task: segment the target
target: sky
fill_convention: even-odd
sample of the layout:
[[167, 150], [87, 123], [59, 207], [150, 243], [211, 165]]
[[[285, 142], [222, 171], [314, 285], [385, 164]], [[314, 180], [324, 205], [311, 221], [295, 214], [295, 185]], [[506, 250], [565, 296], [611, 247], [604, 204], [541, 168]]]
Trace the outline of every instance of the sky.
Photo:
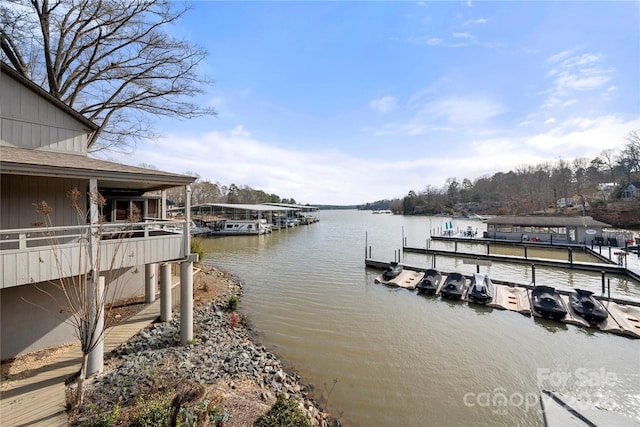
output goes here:
[[410, 190], [420, 192], [428, 186], [442, 188], [448, 178], [471, 179], [541, 163], [585, 157], [591, 160], [606, 149], [622, 150], [628, 132], [640, 129], [640, 2], [464, 1], [413, 2], [405, 1], [251, 1], [194, 1], [193, 8], [172, 31], [209, 50], [201, 71], [216, 82], [197, 102], [217, 108], [218, 116], [184, 120], [158, 120], [155, 128], [162, 136], [156, 141], [140, 144], [132, 155], [113, 155], [114, 159], [131, 165], [150, 164], [164, 171], [199, 174], [200, 178], [226, 185], [247, 186], [303, 203], [349, 205], [404, 197]]

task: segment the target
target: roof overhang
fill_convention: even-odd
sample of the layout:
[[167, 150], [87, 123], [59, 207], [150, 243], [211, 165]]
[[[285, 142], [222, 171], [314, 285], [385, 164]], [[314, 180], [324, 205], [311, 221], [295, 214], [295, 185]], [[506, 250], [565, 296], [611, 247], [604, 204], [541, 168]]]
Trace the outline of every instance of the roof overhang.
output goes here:
[[489, 218], [485, 221], [487, 224], [498, 225], [535, 226], [547, 226], [551, 227], [556, 226], [598, 227], [611, 227], [611, 225], [600, 221], [598, 221], [589, 216], [561, 217], [531, 216], [497, 216], [495, 217]]
[[295, 211], [300, 209], [279, 206], [275, 206], [263, 204], [235, 204], [213, 203], [204, 203], [206, 204], [191, 205], [192, 210], [200, 208], [204, 208], [209, 207], [213, 208], [230, 209], [240, 210], [247, 211], [270, 212], [282, 212]]
[[83, 155], [42, 150], [0, 146], [0, 170], [1, 174], [58, 178], [97, 179], [99, 188], [137, 189], [147, 191], [152, 191], [188, 185], [196, 181], [195, 177], [130, 166], [87, 157]]

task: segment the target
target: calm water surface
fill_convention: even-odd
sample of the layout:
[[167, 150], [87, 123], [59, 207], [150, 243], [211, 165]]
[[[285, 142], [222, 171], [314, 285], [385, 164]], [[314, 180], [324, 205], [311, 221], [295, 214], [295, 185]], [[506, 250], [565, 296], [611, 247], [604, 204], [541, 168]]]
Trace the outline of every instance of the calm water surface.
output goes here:
[[[535, 320], [520, 314], [424, 296], [402, 289], [393, 289], [373, 282], [381, 272], [364, 268], [365, 240], [372, 248], [372, 258], [392, 261], [404, 238], [409, 246], [424, 247], [430, 229], [441, 227], [442, 218], [373, 215], [366, 211], [320, 211], [320, 223], [280, 231], [264, 236], [237, 236], [206, 239], [207, 261], [238, 276], [246, 284], [241, 306], [263, 343], [300, 374], [304, 382], [313, 386], [312, 396], [347, 426], [400, 426], [543, 425], [537, 398], [541, 388], [576, 394], [585, 400], [640, 420], [640, 341], [555, 322]], [[600, 275], [572, 271], [537, 268], [537, 284], [600, 289]], [[481, 269], [495, 279], [530, 283], [530, 267], [495, 263]], [[613, 295], [640, 296], [638, 284], [614, 276], [611, 283]], [[472, 273], [476, 267], [452, 258], [440, 257], [436, 260], [439, 270]], [[426, 255], [406, 254], [401, 261], [428, 267], [432, 261]], [[455, 226], [485, 229], [481, 221], [454, 221]]]

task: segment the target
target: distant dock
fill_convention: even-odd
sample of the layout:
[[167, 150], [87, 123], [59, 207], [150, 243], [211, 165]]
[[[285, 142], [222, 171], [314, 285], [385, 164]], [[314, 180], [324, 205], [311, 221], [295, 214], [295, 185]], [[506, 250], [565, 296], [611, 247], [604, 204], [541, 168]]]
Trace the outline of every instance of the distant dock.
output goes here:
[[[431, 249], [429, 240], [424, 248], [404, 246], [403, 251], [414, 253], [427, 254], [438, 256], [454, 256], [462, 259], [485, 260], [490, 260], [509, 263], [523, 264], [589, 271], [611, 273], [626, 276], [640, 282], [640, 261], [637, 268], [629, 263], [627, 257], [632, 257], [637, 254], [624, 249], [605, 246], [600, 246], [593, 249], [584, 245], [554, 244], [534, 242], [526, 242], [503, 240], [496, 240], [484, 238], [465, 238], [432, 236], [430, 240], [453, 242], [454, 250]], [[529, 248], [565, 249], [567, 253], [566, 260], [530, 257], [527, 252]], [[524, 256], [504, 255], [491, 253], [492, 246], [505, 246], [522, 247]], [[602, 261], [601, 263], [595, 262], [579, 262], [573, 260], [573, 251], [583, 251]], [[483, 253], [462, 252], [458, 250], [458, 243], [485, 245]], [[625, 258], [614, 261], [612, 257], [625, 253]], [[603, 248], [608, 257], [602, 254]]]

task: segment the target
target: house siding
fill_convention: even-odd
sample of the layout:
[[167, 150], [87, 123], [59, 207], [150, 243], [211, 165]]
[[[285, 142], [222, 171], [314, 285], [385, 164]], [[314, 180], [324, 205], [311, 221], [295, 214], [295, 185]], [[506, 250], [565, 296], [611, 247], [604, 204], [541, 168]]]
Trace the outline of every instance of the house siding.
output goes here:
[[40, 96], [17, 81], [3, 73], [0, 77], [0, 111], [2, 111], [1, 134], [0, 144], [8, 146], [30, 148], [39, 148], [83, 154], [87, 153], [88, 139], [90, 132], [84, 125], [52, 103]]
[[[53, 225], [60, 226], [79, 225], [79, 219], [76, 212], [72, 207], [70, 200], [66, 197], [67, 192], [75, 187], [84, 193], [88, 185], [88, 180], [68, 179], [55, 179], [40, 177], [28, 177], [13, 175], [2, 175], [0, 179], [0, 226], [1, 230], [34, 227], [35, 223], [43, 221], [42, 215], [37, 213], [34, 204], [44, 201], [52, 208], [51, 219]], [[86, 210], [86, 201], [83, 199], [79, 201], [81, 209]]]
[[[0, 334], [2, 338], [2, 345], [0, 349], [0, 359], [5, 360], [18, 355], [69, 342], [77, 341], [75, 328], [71, 323], [70, 313], [65, 308], [67, 304], [61, 289], [56, 284], [44, 282], [34, 286], [21, 286], [3, 290], [0, 302]], [[114, 272], [112, 281], [108, 289], [108, 301], [116, 301], [144, 295], [144, 269], [134, 267]]]
[[[76, 112], [54, 99], [2, 63], [0, 78], [0, 146], [3, 151], [0, 181], [0, 309], [0, 355], [3, 360], [21, 354], [76, 340], [74, 328], [68, 322], [70, 312], [63, 310], [65, 300], [56, 283], [61, 277], [68, 278], [85, 273], [86, 265], [82, 261], [86, 256], [86, 231], [77, 226], [87, 222], [71, 205], [66, 193], [75, 187], [83, 194], [80, 204], [81, 211], [86, 212], [86, 193], [91, 179], [110, 187], [139, 190], [161, 189], [189, 184], [193, 178], [164, 172], [149, 173], [145, 170], [87, 158], [88, 141], [97, 127]], [[102, 239], [102, 276], [107, 273], [109, 263], [114, 256], [121, 257], [122, 263], [118, 262], [119, 270], [112, 273], [109, 301], [144, 295], [144, 264], [184, 260], [188, 251], [189, 235], [159, 230], [164, 224], [135, 224], [137, 234], [123, 239]], [[36, 211], [34, 204], [45, 200], [52, 209], [51, 222], [60, 238], [54, 250], [48, 239], [49, 233], [36, 225], [44, 219]], [[120, 224], [115, 224], [108, 230], [115, 236], [121, 235]], [[55, 261], [56, 255], [63, 265]]]

